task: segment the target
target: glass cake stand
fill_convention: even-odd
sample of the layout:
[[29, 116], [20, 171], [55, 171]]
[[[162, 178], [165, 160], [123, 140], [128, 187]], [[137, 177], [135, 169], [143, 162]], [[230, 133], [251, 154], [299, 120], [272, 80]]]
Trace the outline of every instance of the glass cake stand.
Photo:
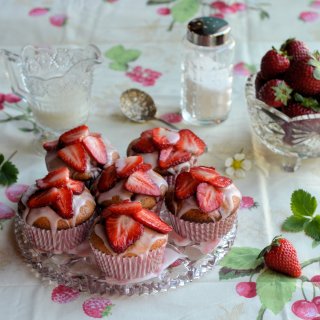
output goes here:
[[229, 250], [233, 244], [237, 233], [237, 220], [231, 229], [220, 241], [213, 251], [207, 254], [201, 253], [197, 244], [181, 246], [169, 242], [167, 247], [174, 251], [182, 257], [167, 267], [157, 276], [134, 283], [114, 283], [106, 278], [96, 265], [92, 253], [88, 250], [89, 246], [85, 243], [80, 245], [76, 253], [60, 254], [46, 253], [33, 248], [23, 232], [23, 221], [17, 216], [15, 219], [14, 230], [18, 246], [26, 263], [37, 276], [46, 281], [62, 284], [80, 291], [92, 293], [125, 296], [153, 294], [184, 286], [185, 284], [201, 277], [214, 268], [217, 264]]

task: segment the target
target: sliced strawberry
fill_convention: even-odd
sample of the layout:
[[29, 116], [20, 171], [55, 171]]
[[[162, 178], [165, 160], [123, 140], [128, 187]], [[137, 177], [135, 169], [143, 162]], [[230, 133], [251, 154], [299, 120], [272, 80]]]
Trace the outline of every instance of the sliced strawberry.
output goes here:
[[73, 217], [73, 208], [72, 203], [73, 195], [72, 190], [67, 187], [63, 187], [59, 189], [59, 196], [56, 201], [56, 202], [52, 204], [52, 206], [56, 211], [58, 215], [65, 219], [69, 219]]
[[117, 180], [117, 174], [116, 170], [115, 165], [111, 165], [102, 171], [101, 175], [98, 182], [98, 189], [100, 192], [104, 192], [109, 190], [116, 184]]
[[80, 194], [84, 191], [85, 186], [84, 182], [76, 180], [70, 179], [69, 180], [68, 185], [67, 183], [68, 188], [72, 190], [73, 194], [79, 195]]
[[153, 140], [156, 145], [161, 149], [164, 149], [175, 144], [179, 141], [180, 137], [180, 136], [178, 132], [163, 128], [154, 128], [152, 131]]
[[115, 164], [117, 173], [120, 178], [124, 178], [127, 177], [137, 170], [138, 170], [139, 166], [143, 163], [143, 157], [141, 156], [129, 156], [129, 157], [121, 159], [121, 158], [116, 160]]
[[175, 183], [175, 196], [179, 199], [185, 199], [189, 197], [195, 193], [199, 182], [198, 180], [194, 179], [190, 172], [183, 172], [178, 175], [178, 176]]
[[106, 233], [109, 244], [113, 251], [117, 253], [121, 253], [125, 251], [128, 247], [135, 243], [141, 236], [144, 229], [143, 225], [136, 221], [130, 217], [125, 215], [111, 214], [106, 219], [105, 223]]
[[76, 144], [69, 145], [61, 149], [57, 152], [58, 157], [62, 159], [65, 163], [77, 171], [81, 172], [85, 172], [85, 171], [87, 167], [87, 159], [85, 151], [81, 143], [74, 143]]
[[161, 191], [160, 186], [153, 181], [151, 176], [147, 170], [147, 172], [141, 171], [137, 171], [130, 175], [124, 186], [129, 191], [135, 193], [154, 196], [159, 196], [161, 195]]
[[137, 141], [132, 144], [132, 148], [135, 152], [142, 153], [151, 153], [155, 151], [156, 151], [156, 149], [153, 142], [152, 137], [148, 137], [146, 134], [144, 137], [140, 137]]
[[83, 138], [89, 135], [89, 130], [87, 126], [86, 125], [82, 125], [68, 131], [64, 133], [60, 136], [59, 141], [62, 145], [69, 145], [77, 142], [81, 142]]
[[54, 187], [47, 190], [39, 190], [30, 196], [27, 202], [28, 207], [31, 208], [37, 208], [42, 207], [49, 206], [56, 202], [59, 196], [59, 190]]
[[221, 188], [225, 188], [232, 184], [232, 180], [230, 178], [223, 176], [219, 176], [213, 179], [208, 182], [215, 187]]
[[216, 190], [213, 186], [207, 183], [203, 182], [198, 185], [197, 190], [197, 200], [199, 207], [203, 212], [208, 213], [215, 210], [219, 208], [222, 202], [223, 198], [221, 191]]
[[190, 170], [190, 172], [194, 178], [198, 180], [200, 182], [209, 182], [220, 176], [218, 172], [213, 168], [211, 167], [202, 166], [198, 166], [196, 167], [192, 167]]
[[59, 143], [59, 140], [51, 140], [53, 141], [48, 141], [43, 144], [43, 148], [47, 151], [52, 151], [56, 149]]
[[142, 210], [142, 205], [141, 203], [137, 201], [133, 202], [127, 201], [126, 201], [119, 203], [110, 205], [108, 208], [108, 210], [112, 213], [128, 215], [130, 216], [139, 211]]
[[36, 180], [36, 184], [39, 189], [47, 189], [53, 187], [55, 187], [66, 186], [69, 180], [69, 170], [66, 166], [61, 168], [57, 169], [48, 173], [44, 178]]
[[188, 129], [184, 129], [179, 131], [180, 137], [180, 139], [175, 146], [177, 148], [175, 149], [184, 150], [190, 152], [195, 155], [200, 155], [204, 153], [206, 146], [206, 144], [196, 135], [190, 130]]
[[151, 138], [152, 140], [153, 136], [153, 129], [151, 129], [143, 131], [140, 135], [141, 138]]
[[107, 152], [106, 147], [101, 137], [99, 137], [90, 135], [86, 137], [82, 140], [85, 149], [92, 158], [100, 164], [102, 165], [106, 163], [107, 161]]
[[168, 233], [173, 230], [171, 226], [170, 226], [162, 220], [161, 221], [160, 217], [153, 212], [147, 209], [141, 209], [141, 210], [134, 213], [133, 215], [134, 219], [144, 225], [144, 226], [164, 234]]
[[172, 147], [169, 147], [169, 148], [161, 150], [160, 154], [159, 155], [159, 166], [164, 169], [171, 167], [190, 160], [191, 158], [191, 153], [186, 151], [180, 150], [176, 150]]
[[152, 169], [152, 165], [148, 163], [143, 163], [139, 165], [138, 170], [141, 171], [150, 171], [148, 170]]

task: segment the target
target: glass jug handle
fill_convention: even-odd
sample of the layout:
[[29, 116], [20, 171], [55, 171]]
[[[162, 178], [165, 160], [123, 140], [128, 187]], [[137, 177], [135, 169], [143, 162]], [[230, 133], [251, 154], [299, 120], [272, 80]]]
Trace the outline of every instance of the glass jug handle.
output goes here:
[[24, 88], [24, 86], [18, 78], [22, 76], [21, 63], [21, 57], [18, 55], [7, 50], [0, 50], [0, 56], [3, 58], [6, 70], [11, 84], [11, 88], [13, 92], [14, 93], [20, 96], [25, 99], [29, 96], [29, 92]]

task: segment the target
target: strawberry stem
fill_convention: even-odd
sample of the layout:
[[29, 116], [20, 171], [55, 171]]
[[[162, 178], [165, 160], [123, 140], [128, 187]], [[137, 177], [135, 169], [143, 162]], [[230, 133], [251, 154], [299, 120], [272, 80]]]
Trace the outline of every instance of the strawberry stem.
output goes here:
[[315, 258], [311, 259], [310, 259], [302, 263], [301, 262], [301, 267], [302, 269], [314, 263], [319, 262], [320, 264], [320, 257]]

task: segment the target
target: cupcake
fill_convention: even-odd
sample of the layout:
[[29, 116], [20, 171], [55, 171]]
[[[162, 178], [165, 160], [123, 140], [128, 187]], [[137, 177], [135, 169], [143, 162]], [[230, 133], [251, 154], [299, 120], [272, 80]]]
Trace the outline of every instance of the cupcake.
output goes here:
[[98, 266], [105, 274], [109, 278], [120, 281], [126, 281], [136, 279], [143, 278], [151, 274], [157, 274], [160, 270], [163, 262], [164, 252], [168, 239], [168, 233], [173, 229], [159, 218], [154, 212], [143, 208], [140, 202], [135, 202], [125, 201], [120, 203], [114, 204], [103, 210], [99, 221], [93, 226], [89, 241], [92, 249]]
[[170, 177], [174, 177], [181, 172], [185, 171], [189, 171], [191, 167], [195, 165], [199, 156], [204, 153], [206, 146], [204, 142], [189, 129], [183, 129], [179, 131], [175, 131], [163, 128], [155, 128], [141, 133], [140, 137], [132, 141], [127, 148], [127, 155], [140, 155], [144, 158], [144, 162], [152, 165], [152, 168], [163, 176]]
[[47, 142], [42, 145], [46, 152], [45, 160], [48, 171], [51, 171], [61, 167], [68, 167], [70, 171], [70, 174], [73, 179], [84, 181], [90, 181], [90, 179], [96, 178], [104, 167], [111, 165], [119, 156], [118, 152], [115, 149], [109, 142], [105, 143], [99, 133], [90, 133], [88, 128], [85, 124], [63, 133], [57, 140]]
[[126, 200], [137, 201], [141, 202], [143, 208], [149, 209], [158, 212], [160, 211], [164, 196], [168, 188], [168, 185], [165, 179], [151, 168], [151, 164], [145, 164], [141, 155], [124, 158], [120, 158], [116, 160], [114, 164], [104, 169], [101, 174], [94, 183], [92, 188], [92, 192], [95, 196], [97, 204], [103, 207]]
[[69, 171], [67, 167], [62, 167], [47, 174], [44, 178], [36, 180], [35, 185], [29, 187], [22, 196], [18, 205], [18, 211], [24, 230], [29, 241], [35, 248], [46, 251], [55, 252], [64, 252], [75, 247], [85, 240], [87, 236], [92, 223], [95, 210], [95, 202], [93, 197], [83, 182], [74, 180], [69, 177]]
[[239, 191], [229, 178], [220, 175], [214, 168], [201, 166], [190, 168], [190, 172], [185, 172], [181, 173], [177, 176], [174, 189], [166, 195], [166, 205], [169, 212], [169, 217], [174, 230], [181, 236], [196, 242], [203, 242], [212, 241], [220, 238], [230, 231], [237, 217], [237, 212], [240, 206], [241, 199], [241, 195]]

